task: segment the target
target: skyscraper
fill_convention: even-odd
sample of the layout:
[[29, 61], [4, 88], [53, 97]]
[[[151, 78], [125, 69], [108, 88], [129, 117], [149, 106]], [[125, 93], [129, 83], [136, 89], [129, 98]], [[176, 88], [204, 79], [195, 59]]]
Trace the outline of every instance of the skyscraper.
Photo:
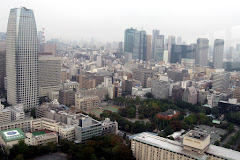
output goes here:
[[160, 35], [159, 32], [159, 30], [153, 30], [152, 43], [152, 56], [151, 58], [157, 61], [163, 61], [164, 47], [164, 35]]
[[146, 61], [149, 61], [151, 58], [151, 40], [152, 36], [151, 35], [147, 35], [146, 42], [147, 40], [146, 45], [147, 43], [147, 47], [146, 51], [147, 49], [146, 53], [147, 57], [146, 55]]
[[133, 51], [132, 54], [133, 52], [133, 59], [143, 60], [146, 61], [146, 31], [142, 30], [141, 31], [135, 30], [134, 35]]
[[169, 36], [168, 39], [168, 61], [170, 62], [172, 54], [171, 51], [173, 43], [174, 45], [175, 43], [175, 36]]
[[170, 63], [181, 63], [181, 59], [184, 58], [188, 58], [188, 55], [191, 54], [191, 45], [179, 45], [173, 44], [175, 45], [171, 45], [171, 56]]
[[209, 40], [206, 38], [198, 38], [197, 41], [196, 56], [196, 61], [195, 61], [197, 65], [202, 66], [208, 66], [208, 58], [209, 44]]
[[36, 24], [33, 11], [24, 7], [22, 8], [17, 8], [11, 9], [9, 17], [7, 29], [6, 46], [6, 65], [7, 89], [7, 93], [8, 103], [15, 105], [20, 103], [24, 105], [24, 110], [29, 110], [37, 106], [39, 102], [39, 94], [38, 71], [38, 59], [39, 61], [38, 52], [38, 41]]
[[134, 36], [136, 29], [130, 28], [131, 29], [127, 29], [125, 30], [124, 41], [124, 52], [128, 52], [133, 53], [133, 46], [134, 40]]
[[221, 69], [223, 66], [222, 67], [223, 63], [223, 58], [224, 44], [224, 40], [220, 39], [215, 39], [214, 44], [213, 59], [213, 64], [215, 68]]

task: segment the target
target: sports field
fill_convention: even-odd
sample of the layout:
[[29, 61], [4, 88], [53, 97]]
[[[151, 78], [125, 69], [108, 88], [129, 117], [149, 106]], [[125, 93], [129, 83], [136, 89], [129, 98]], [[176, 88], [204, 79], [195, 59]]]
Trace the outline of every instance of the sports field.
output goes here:
[[100, 109], [89, 109], [91, 110], [87, 110], [87, 112], [93, 114], [98, 117], [100, 117], [100, 114], [104, 111]]
[[119, 108], [118, 106], [106, 106], [101, 108], [104, 110], [108, 110], [112, 112], [118, 112]]
[[48, 133], [49, 132], [43, 130], [41, 131], [32, 132], [33, 135], [36, 136]]

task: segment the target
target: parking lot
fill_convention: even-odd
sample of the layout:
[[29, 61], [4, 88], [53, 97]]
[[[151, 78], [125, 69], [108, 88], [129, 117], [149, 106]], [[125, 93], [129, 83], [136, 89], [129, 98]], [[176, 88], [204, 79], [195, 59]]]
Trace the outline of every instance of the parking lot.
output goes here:
[[213, 143], [217, 140], [220, 140], [221, 136], [219, 135], [223, 135], [228, 132], [226, 131], [228, 130], [226, 130], [219, 128], [218, 128], [214, 126], [213, 127], [205, 125], [200, 125], [196, 127], [195, 126], [194, 130], [207, 133], [210, 134], [211, 138], [211, 144], [215, 144]]

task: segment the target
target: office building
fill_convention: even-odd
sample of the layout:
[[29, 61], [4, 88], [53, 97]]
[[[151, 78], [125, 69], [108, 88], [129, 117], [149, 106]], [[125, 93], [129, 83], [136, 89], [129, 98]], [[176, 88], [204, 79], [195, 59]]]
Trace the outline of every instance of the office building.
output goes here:
[[125, 63], [130, 62], [132, 62], [132, 53], [128, 52], [126, 52], [124, 56]]
[[147, 44], [146, 53], [146, 61], [149, 61], [151, 58], [151, 53], [152, 55], [151, 51], [152, 47], [151, 49], [151, 42], [152, 36], [151, 35], [147, 35], [146, 38], [146, 46]]
[[222, 72], [224, 73], [212, 73], [212, 89], [216, 90], [217, 89], [221, 90], [219, 91], [224, 91], [228, 89], [229, 88], [230, 80], [230, 73], [225, 72], [227, 73]]
[[77, 81], [79, 84], [79, 89], [86, 89], [95, 88], [96, 86], [96, 80], [94, 78], [84, 75], [77, 75]]
[[167, 78], [167, 80], [153, 79], [151, 82], [151, 91], [154, 97], [160, 99], [168, 98], [169, 97], [170, 83], [168, 80]]
[[6, 67], [7, 87], [7, 91], [8, 103], [14, 105], [19, 104], [23, 104], [26, 110], [30, 110], [33, 108], [38, 106], [39, 100], [39, 93], [38, 70], [38, 41], [36, 24], [33, 11], [30, 9], [24, 8], [17, 8], [11, 9], [8, 22], [6, 42]]
[[39, 87], [40, 97], [47, 96], [49, 96], [49, 93], [56, 91], [58, 91], [62, 88], [61, 79], [61, 57], [47, 56], [40, 56], [39, 59]]
[[25, 118], [24, 106], [21, 104], [16, 104], [18, 105], [7, 107], [6, 108], [6, 109], [10, 110], [11, 114], [11, 121], [17, 121], [24, 120]]
[[150, 69], [142, 68], [138, 68], [140, 69], [133, 69], [132, 72], [132, 78], [141, 82], [142, 86], [145, 87], [147, 86], [147, 80], [148, 78], [153, 76], [154, 71]]
[[127, 29], [125, 30], [124, 41], [124, 52], [128, 52], [133, 53], [134, 39], [136, 29], [130, 28], [131, 29]]
[[119, 42], [119, 48], [118, 49], [119, 53], [121, 53], [122, 55], [123, 51], [123, 42]]
[[182, 38], [179, 36], [177, 39], [177, 44], [180, 44], [178, 45], [182, 44]]
[[209, 44], [209, 40], [206, 38], [199, 38], [197, 39], [196, 54], [196, 62], [195, 60], [196, 65], [203, 66], [208, 66], [208, 60]]
[[146, 31], [142, 30], [141, 31], [135, 30], [134, 35], [133, 51], [132, 54], [133, 52], [132, 58], [136, 60], [141, 60], [146, 61], [146, 50], [147, 52], [146, 44], [147, 46], [146, 41]]
[[0, 90], [4, 90], [5, 86], [5, 82], [6, 72], [6, 51], [0, 51]]
[[78, 109], [86, 111], [87, 110], [97, 108], [99, 107], [100, 100], [98, 96], [81, 96], [81, 93], [76, 93], [75, 96], [75, 107]]
[[6, 124], [11, 122], [11, 111], [7, 109], [4, 109], [4, 105], [1, 104], [1, 100], [0, 103], [0, 126], [2, 124]]
[[214, 68], [221, 69], [223, 68], [223, 60], [224, 44], [224, 40], [220, 39], [215, 39], [214, 43], [213, 58], [213, 64]]
[[186, 69], [193, 69], [195, 66], [195, 59], [190, 59], [182, 58], [181, 61], [181, 65]]
[[99, 55], [97, 57], [96, 63], [97, 61], [97, 67], [102, 67], [103, 63], [102, 57]]
[[190, 53], [191, 55], [191, 46], [189, 45], [173, 45], [175, 44], [171, 45], [172, 49], [171, 47], [171, 56], [170, 63], [181, 63], [181, 61], [183, 58], [187, 58]]
[[168, 58], [169, 64], [172, 56], [172, 50], [171, 52], [172, 48], [172, 45], [176, 44], [175, 40], [175, 36], [168, 36], [168, 42], [167, 46], [168, 52]]
[[151, 58], [157, 61], [163, 61], [164, 47], [164, 35], [160, 35], [159, 32], [159, 30], [153, 30], [152, 37], [152, 53]]
[[137, 160], [226, 160], [224, 159], [238, 160], [240, 156], [239, 152], [229, 149], [213, 145], [210, 144], [210, 135], [200, 132], [195, 131], [191, 131], [184, 135], [183, 142], [181, 143], [177, 141], [170, 140], [166, 138], [160, 137], [153, 133], [145, 132], [137, 134], [132, 136], [131, 143], [131, 149], [134, 155]]

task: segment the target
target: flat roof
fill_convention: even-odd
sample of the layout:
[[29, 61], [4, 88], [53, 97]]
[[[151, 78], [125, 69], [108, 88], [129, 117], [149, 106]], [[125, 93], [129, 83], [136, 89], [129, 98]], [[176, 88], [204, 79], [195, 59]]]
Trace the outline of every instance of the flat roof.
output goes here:
[[182, 147], [182, 144], [176, 141], [174, 141], [158, 136], [145, 132], [138, 134], [137, 136], [133, 137], [134, 140], [151, 145], [157, 147], [174, 152], [188, 156], [199, 160], [206, 160], [208, 156], [204, 154], [199, 154], [195, 152], [190, 152], [186, 150]]
[[50, 133], [44, 130], [39, 130], [41, 131], [36, 131], [31, 133], [35, 136], [42, 135], [48, 133]]
[[193, 130], [192, 130], [185, 134], [185, 137], [187, 137], [199, 140], [203, 141], [209, 136], [211, 136], [209, 134], [197, 131]]
[[171, 151], [185, 155], [189, 156], [190, 157], [195, 158], [199, 160], [206, 160], [208, 157], [207, 153], [208, 154], [223, 158], [224, 159], [235, 160], [239, 160], [240, 154], [240, 152], [225, 148], [213, 145], [210, 145], [208, 149], [205, 152], [206, 154], [199, 154], [195, 152], [191, 152], [187, 150], [184, 150], [182, 144], [179, 142], [171, 140], [161, 137], [155, 135], [147, 132], [143, 132], [132, 136], [133, 139], [137, 141], [151, 145], [157, 147]]
[[17, 128], [16, 129], [12, 129], [1, 131], [0, 133], [2, 137], [6, 142], [18, 140], [23, 139], [27, 138], [26, 137], [24, 133], [21, 129]]

